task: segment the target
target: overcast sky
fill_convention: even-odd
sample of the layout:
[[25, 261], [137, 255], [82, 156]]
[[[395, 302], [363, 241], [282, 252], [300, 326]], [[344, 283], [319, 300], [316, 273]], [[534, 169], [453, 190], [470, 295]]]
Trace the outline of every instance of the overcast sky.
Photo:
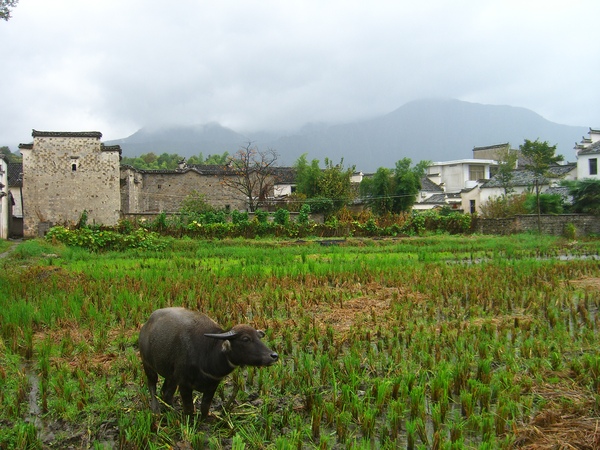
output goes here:
[[101, 131], [104, 141], [126, 137], [145, 126], [216, 122], [240, 132], [268, 129], [293, 129], [309, 122], [344, 122], [386, 114], [410, 101], [425, 98], [454, 98], [471, 102], [526, 107], [559, 124], [600, 128], [600, 57], [597, 53], [600, 40], [600, 0], [465, 0], [327, 1], [177, 0], [172, 2], [151, 0], [20, 0], [9, 22], [0, 22], [0, 49], [3, 81], [0, 102], [0, 145], [9, 145], [14, 152], [19, 142], [31, 142], [31, 130], [58, 131]]

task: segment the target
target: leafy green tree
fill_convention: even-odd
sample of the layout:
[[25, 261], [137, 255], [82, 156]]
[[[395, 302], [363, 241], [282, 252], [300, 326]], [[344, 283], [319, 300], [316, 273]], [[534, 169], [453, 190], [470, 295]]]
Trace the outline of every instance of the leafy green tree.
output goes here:
[[319, 180], [322, 175], [322, 171], [319, 165], [319, 160], [313, 159], [309, 165], [306, 154], [302, 154], [298, 159], [294, 165], [296, 173], [296, 192], [304, 195], [308, 198], [313, 198], [319, 196], [319, 190], [318, 186]]
[[538, 197], [534, 195], [529, 195], [526, 197], [525, 206], [528, 214], [536, 213], [538, 206], [541, 214], [562, 214], [564, 209], [562, 196], [558, 194], [549, 194], [541, 193]]
[[397, 162], [394, 172], [394, 201], [393, 212], [403, 212], [410, 211], [416, 200], [416, 196], [421, 188], [421, 180], [425, 174], [428, 166], [432, 163], [429, 161], [421, 161], [416, 166], [411, 167], [412, 162], [410, 158], [404, 158]]
[[506, 196], [512, 193], [514, 190], [512, 186], [512, 182], [518, 158], [518, 153], [508, 148], [500, 154], [496, 171], [495, 178], [497, 179], [504, 190], [504, 195]]
[[361, 196], [367, 199], [367, 203], [376, 214], [382, 214], [393, 211], [393, 199], [392, 197], [394, 188], [393, 183], [393, 170], [381, 166], [372, 177], [365, 177], [361, 182], [359, 189]]
[[538, 219], [538, 232], [541, 232], [541, 211], [540, 194], [541, 184], [544, 178], [548, 176], [548, 172], [550, 167], [555, 165], [564, 159], [562, 155], [555, 155], [557, 145], [551, 146], [547, 141], [541, 142], [537, 139], [532, 141], [525, 139], [524, 144], [520, 145], [521, 153], [525, 161], [524, 168], [531, 171], [534, 177], [534, 181]]
[[581, 180], [566, 182], [565, 183], [569, 188], [569, 192], [573, 199], [573, 203], [571, 210], [576, 213], [594, 214], [596, 215], [600, 214], [600, 180], [592, 179], [585, 179]]
[[199, 153], [199, 155], [192, 156], [187, 160], [187, 164], [192, 165], [226, 165], [229, 157], [229, 152], [225, 152], [221, 155], [216, 154], [214, 155], [209, 154], [205, 159], [203, 153]]
[[410, 158], [404, 158], [396, 162], [395, 170], [384, 168], [379, 168], [373, 177], [363, 179], [360, 188], [361, 195], [366, 198], [368, 203], [374, 212], [378, 214], [403, 212], [411, 210], [421, 186], [421, 179], [425, 175], [427, 167], [431, 164], [429, 161], [421, 161], [416, 166], [411, 167], [412, 162]]
[[333, 212], [337, 211], [348, 204], [354, 199], [355, 195], [352, 189], [351, 179], [355, 169], [354, 166], [344, 169], [343, 158], [339, 164], [335, 164], [327, 158], [325, 158], [325, 167], [318, 182], [318, 190], [321, 197], [330, 198], [333, 202]]
[[11, 18], [11, 9], [15, 7], [17, 5], [18, 1], [19, 0], [0, 0], [0, 19], [7, 21]]
[[352, 187], [351, 178], [355, 169], [354, 167], [344, 168], [343, 158], [339, 164], [335, 164], [327, 158], [325, 158], [325, 168], [321, 169], [319, 160], [313, 159], [309, 164], [305, 153], [293, 164], [296, 171], [296, 192], [306, 197], [312, 212], [318, 212], [330, 215], [339, 210], [353, 200], [355, 194]]

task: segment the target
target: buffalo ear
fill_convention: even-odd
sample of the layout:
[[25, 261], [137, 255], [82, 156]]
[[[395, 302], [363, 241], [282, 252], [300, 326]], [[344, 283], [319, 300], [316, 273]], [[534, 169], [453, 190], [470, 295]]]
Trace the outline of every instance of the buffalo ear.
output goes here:
[[231, 331], [220, 333], [205, 333], [204, 336], [222, 340], [226, 340], [233, 339], [238, 336], [236, 331], [230, 330]]
[[265, 337], [265, 332], [262, 330], [257, 330], [258, 335], [261, 339]]
[[231, 351], [231, 342], [228, 340], [224, 340], [222, 344], [222, 346], [221, 350], [223, 353], [227, 353]]

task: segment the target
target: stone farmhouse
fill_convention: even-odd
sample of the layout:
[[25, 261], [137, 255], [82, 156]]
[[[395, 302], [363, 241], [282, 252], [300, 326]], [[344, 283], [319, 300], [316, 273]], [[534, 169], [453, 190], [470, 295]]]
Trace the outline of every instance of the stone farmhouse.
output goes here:
[[[120, 164], [121, 146], [107, 146], [101, 143], [101, 132], [49, 132], [32, 130], [33, 143], [18, 145], [23, 157], [23, 163], [10, 163], [0, 156], [0, 238], [19, 236], [32, 237], [42, 235], [53, 225], [76, 223], [86, 211], [88, 223], [114, 225], [123, 217], [144, 217], [162, 212], [173, 213], [179, 210], [183, 199], [193, 191], [203, 194], [206, 201], [216, 207], [228, 210], [247, 210], [247, 202], [243, 195], [226, 185], [225, 179], [234, 175], [224, 166], [205, 166], [187, 165], [183, 160], [176, 170], [140, 170]], [[433, 163], [423, 180], [413, 209], [422, 210], [448, 206], [458, 211], [474, 214], [489, 199], [502, 194], [504, 190], [494, 175], [500, 155], [513, 149], [506, 143], [473, 149], [473, 158]], [[578, 161], [554, 167], [541, 190], [552, 189], [563, 179], [600, 178], [597, 161], [600, 154], [600, 130], [590, 129], [589, 136], [574, 146]], [[278, 168], [270, 198], [275, 202], [294, 192], [295, 175], [292, 167]], [[533, 184], [532, 175], [518, 166], [514, 172], [512, 191], [517, 193], [530, 190]], [[360, 183], [365, 174], [357, 171], [352, 178], [352, 183]]]

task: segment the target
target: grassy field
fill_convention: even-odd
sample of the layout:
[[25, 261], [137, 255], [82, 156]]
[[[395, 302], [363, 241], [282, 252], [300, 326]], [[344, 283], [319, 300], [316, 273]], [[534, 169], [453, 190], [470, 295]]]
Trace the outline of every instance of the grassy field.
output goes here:
[[[600, 239], [570, 241], [549, 236], [521, 235], [508, 237], [446, 236], [372, 240], [317, 241], [235, 240], [169, 240], [166, 251], [135, 251], [94, 254], [82, 249], [57, 246], [38, 240], [25, 241], [0, 262], [0, 448], [155, 448], [264, 449], [529, 448], [597, 448], [600, 443], [600, 348], [598, 307], [600, 302]], [[178, 401], [173, 411], [152, 415], [137, 347], [137, 333], [152, 311], [163, 306], [184, 306], [205, 312], [226, 328], [246, 322], [266, 331], [265, 341], [282, 359], [275, 367], [238, 369], [221, 385], [206, 422], [184, 419]]]

